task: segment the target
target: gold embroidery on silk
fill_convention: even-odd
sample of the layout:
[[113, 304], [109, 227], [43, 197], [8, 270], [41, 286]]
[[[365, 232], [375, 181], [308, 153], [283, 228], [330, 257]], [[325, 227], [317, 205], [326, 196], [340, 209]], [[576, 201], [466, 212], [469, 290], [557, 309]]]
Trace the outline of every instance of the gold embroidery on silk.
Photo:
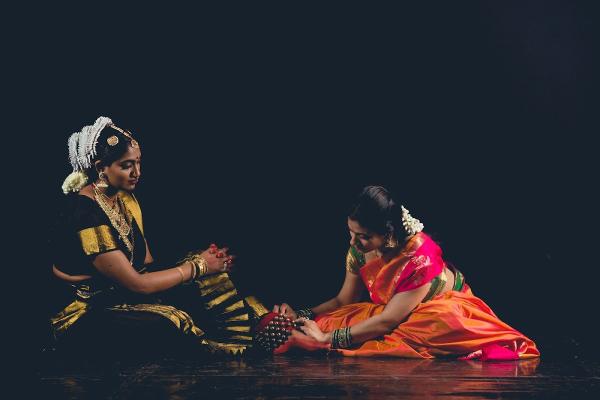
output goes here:
[[117, 243], [108, 225], [102, 225], [84, 229], [78, 232], [78, 235], [84, 252], [87, 256], [116, 249], [118, 248]]
[[202, 344], [209, 348], [211, 352], [215, 353], [217, 351], [229, 353], [234, 355], [243, 354], [247, 347], [247, 345], [234, 344], [226, 343], [221, 343], [206, 339], [202, 340]]
[[261, 317], [266, 314], [270, 312], [269, 311], [255, 296], [249, 296], [245, 298], [246, 303], [252, 308], [257, 317]]
[[212, 300], [207, 302], [206, 305], [207, 308], [210, 309], [214, 307], [223, 303], [229, 299], [237, 295], [237, 290], [233, 289], [228, 292], [225, 293]]
[[225, 328], [229, 331], [242, 332], [250, 332], [251, 328], [250, 326], [230, 326]]
[[346, 257], [346, 270], [356, 274], [358, 274], [360, 269], [360, 266], [357, 259], [354, 256], [351, 251], [352, 250], [349, 250]]
[[242, 308], [244, 308], [244, 302], [241, 300], [225, 308], [224, 313], [232, 312], [238, 310]]
[[225, 322], [231, 322], [244, 321], [248, 321], [249, 319], [249, 318], [248, 314], [244, 314], [236, 316], [226, 319]]
[[71, 326], [82, 316], [87, 312], [88, 308], [88, 304], [79, 300], [75, 300], [67, 306], [60, 312], [50, 319], [51, 324], [55, 337], [62, 334]]
[[216, 294], [225, 292], [230, 290], [235, 289], [235, 287], [231, 281], [227, 279], [223, 282], [209, 287], [199, 289], [202, 296], [206, 296], [212, 294]]
[[142, 213], [139, 204], [133, 195], [124, 191], [120, 191], [119, 196], [127, 209], [131, 214], [136, 221], [141, 232], [144, 236], [144, 231], [142, 217]]
[[231, 282], [227, 273], [221, 273], [219, 274], [213, 275], [209, 275], [205, 277], [202, 278], [198, 283], [199, 287], [202, 288], [210, 288], [217, 285], [222, 284], [226, 284], [227, 282]]
[[164, 317], [173, 323], [178, 329], [184, 333], [193, 335], [199, 337], [204, 335], [204, 332], [198, 327], [194, 323], [191, 317], [187, 313], [172, 306], [159, 304], [139, 304], [133, 305], [123, 304], [115, 306], [109, 308], [109, 310], [115, 311], [134, 312], [147, 312], [157, 314]]
[[413, 256], [411, 259], [411, 260], [414, 264], [416, 269], [422, 268], [428, 261], [428, 257], [424, 255], [421, 255], [417, 256]]

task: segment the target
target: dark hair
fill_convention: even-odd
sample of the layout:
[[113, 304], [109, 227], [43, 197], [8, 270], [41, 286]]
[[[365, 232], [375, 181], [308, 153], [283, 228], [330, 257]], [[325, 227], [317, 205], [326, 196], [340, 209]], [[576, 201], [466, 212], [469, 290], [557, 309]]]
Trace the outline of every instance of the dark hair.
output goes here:
[[[99, 167], [109, 166], [115, 161], [119, 159], [127, 152], [131, 142], [130, 138], [129, 138], [117, 130], [107, 125], [100, 133], [96, 146], [96, 155], [92, 161], [92, 165], [86, 172], [91, 182], [95, 181], [98, 177], [98, 173], [94, 163], [100, 159]], [[119, 142], [113, 146], [108, 143], [108, 139], [113, 136], [116, 136]]]
[[349, 218], [357, 222], [362, 226], [373, 232], [384, 235], [387, 234], [394, 234], [396, 238], [403, 238], [406, 234], [402, 224], [402, 215], [400, 205], [395, 202], [387, 189], [381, 186], [368, 186], [363, 189], [350, 209]]

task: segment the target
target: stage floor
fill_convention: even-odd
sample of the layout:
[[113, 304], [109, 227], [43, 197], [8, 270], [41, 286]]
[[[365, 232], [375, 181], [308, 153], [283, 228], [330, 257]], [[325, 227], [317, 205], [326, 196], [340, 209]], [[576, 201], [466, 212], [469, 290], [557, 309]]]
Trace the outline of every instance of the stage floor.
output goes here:
[[54, 357], [41, 367], [38, 378], [40, 394], [49, 399], [173, 399], [223, 399], [227, 398], [250, 399], [341, 399], [348, 398], [367, 399], [430, 398], [439, 396], [446, 399], [513, 398], [566, 398], [570, 399], [589, 398], [600, 398], [600, 362], [575, 360], [566, 361], [537, 359], [520, 361], [482, 363], [476, 361], [423, 360], [323, 357], [297, 355], [266, 358], [229, 359], [206, 358], [194, 360], [170, 358], [148, 361], [83, 361], [66, 363]]

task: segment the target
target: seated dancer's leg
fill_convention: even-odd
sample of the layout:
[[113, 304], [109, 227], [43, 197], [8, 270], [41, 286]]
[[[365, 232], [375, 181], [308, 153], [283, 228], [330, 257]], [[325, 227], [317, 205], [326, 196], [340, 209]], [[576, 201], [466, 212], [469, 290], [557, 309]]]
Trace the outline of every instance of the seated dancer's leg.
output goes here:
[[241, 296], [227, 273], [221, 273], [204, 277], [188, 285], [182, 286], [168, 293], [164, 300], [180, 309], [184, 310], [193, 318], [193, 323], [204, 332], [203, 340], [213, 352], [222, 352], [236, 354], [240, 354], [252, 347], [254, 340], [252, 331], [258, 320], [257, 312], [266, 313], [266, 309], [260, 310], [260, 303], [251, 298], [245, 299]]
[[[310, 351], [329, 348], [297, 330], [297, 325], [292, 320], [276, 313], [269, 312], [260, 301], [253, 296], [242, 297], [237, 290], [227, 273], [204, 277], [190, 285], [179, 287], [165, 296], [165, 300], [176, 307], [183, 314], [188, 317], [183, 325], [173, 321], [178, 328], [187, 327], [183, 333], [196, 335], [213, 352], [240, 354], [251, 348], [276, 354], [284, 353], [294, 346]], [[147, 305], [149, 311], [155, 310], [155, 305]], [[173, 313], [169, 313], [171, 321]]]
[[[384, 337], [370, 340], [347, 349], [337, 350], [345, 356], [388, 356], [408, 358], [427, 358], [448, 357], [489, 360], [523, 359], [539, 356], [539, 351], [531, 340], [499, 319], [483, 301], [475, 296], [469, 289], [463, 292], [451, 291], [438, 296], [427, 302], [420, 304], [404, 322]], [[330, 332], [336, 329], [354, 325], [381, 313], [386, 306], [370, 303], [357, 303], [345, 306], [331, 312], [317, 316], [315, 320], [322, 332]]]
[[[90, 334], [100, 331], [113, 331], [117, 336], [122, 328], [132, 332], [159, 327], [173, 327], [183, 335], [196, 339], [200, 346], [214, 353], [241, 354], [253, 347], [260, 351], [279, 354], [287, 351], [294, 346], [307, 350], [323, 349], [323, 345], [299, 331], [292, 321], [276, 313], [271, 313], [253, 296], [241, 297], [227, 273], [201, 277], [198, 281], [162, 293], [159, 301], [154, 297], [145, 296], [135, 301], [123, 301], [96, 300], [110, 293], [101, 293], [92, 299], [87, 296], [79, 297], [51, 319], [55, 342], [74, 325], [79, 326], [81, 317], [104, 316], [100, 318], [85, 318], [92, 329], [84, 329]], [[164, 320], [167, 324], [159, 324]]]

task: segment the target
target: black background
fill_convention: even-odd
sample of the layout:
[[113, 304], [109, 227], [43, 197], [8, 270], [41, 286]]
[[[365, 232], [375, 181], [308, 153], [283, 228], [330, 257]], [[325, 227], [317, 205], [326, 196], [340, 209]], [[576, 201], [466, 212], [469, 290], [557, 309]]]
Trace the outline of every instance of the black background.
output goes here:
[[18, 122], [17, 170], [30, 191], [16, 198], [28, 207], [26, 229], [35, 228], [34, 251], [26, 253], [35, 267], [30, 305], [35, 310], [48, 294], [44, 291], [50, 262], [42, 250], [63, 179], [70, 172], [66, 143], [69, 135], [103, 115], [133, 132], [141, 144], [143, 155], [142, 178], [136, 193], [142, 205], [148, 242], [160, 265], [168, 266], [191, 248], [207, 247], [209, 243], [227, 244], [239, 256], [236, 276], [244, 290], [257, 294], [269, 303], [286, 301], [295, 306], [314, 305], [333, 296], [341, 285], [349, 237], [346, 226], [347, 207], [364, 184], [381, 184], [391, 189], [442, 246], [447, 257], [465, 273], [467, 281], [501, 318], [539, 342], [543, 352], [593, 353], [591, 325], [595, 316], [597, 284], [595, 168], [591, 89], [592, 67], [591, 11], [580, 4], [540, 2], [446, 3], [391, 9], [375, 6], [326, 7], [318, 4], [287, 7], [231, 5], [218, 9], [149, 8], [29, 9], [24, 14], [26, 23], [12, 31], [9, 85], [15, 89], [10, 101], [17, 111], [10, 119]]

